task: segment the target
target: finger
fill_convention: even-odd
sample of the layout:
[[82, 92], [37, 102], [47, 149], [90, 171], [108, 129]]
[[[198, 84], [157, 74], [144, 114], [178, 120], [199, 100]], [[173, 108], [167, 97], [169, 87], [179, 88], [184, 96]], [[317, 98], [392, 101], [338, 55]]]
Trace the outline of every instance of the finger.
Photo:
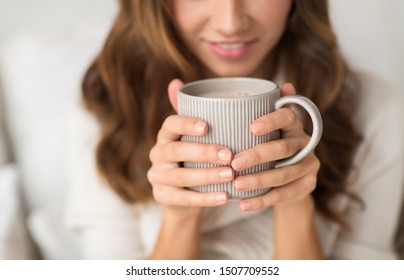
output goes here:
[[320, 166], [318, 159], [314, 156], [308, 156], [301, 161], [297, 164], [269, 170], [261, 172], [237, 177], [234, 181], [235, 188], [239, 191], [247, 191], [264, 188], [273, 187], [277, 187], [286, 185], [299, 179], [311, 173], [317, 174]]
[[295, 137], [291, 138], [288, 138], [273, 140], [253, 147], [247, 150], [241, 152], [235, 155], [231, 163], [232, 168], [237, 171], [240, 171], [257, 165], [282, 159], [287, 158], [295, 154], [305, 146], [308, 140], [308, 137]]
[[211, 192], [203, 193], [194, 191], [187, 189], [182, 189], [171, 186], [167, 186], [163, 185], [155, 188], [153, 188], [153, 196], [157, 202], [163, 205], [172, 206], [195, 207], [213, 207], [220, 206], [224, 204], [229, 200], [229, 195], [225, 192]]
[[315, 189], [317, 181], [317, 177], [312, 174], [279, 188], [274, 188], [266, 194], [256, 197], [248, 199], [242, 200], [239, 206], [242, 211], [255, 211], [276, 205], [283, 202], [302, 198], [308, 195]]
[[292, 85], [294, 84], [289, 83], [285, 83], [281, 88], [281, 96], [293, 95], [296, 94], [296, 90], [294, 86]]
[[223, 146], [212, 144], [194, 143], [188, 142], [174, 141], [176, 142], [171, 142], [164, 146], [161, 153], [165, 162], [180, 162], [184, 161], [199, 162], [203, 162], [215, 164], [224, 165], [230, 164], [232, 158], [232, 154], [231, 150]]
[[157, 137], [158, 141], [164, 144], [170, 142], [179, 140], [181, 135], [201, 136], [207, 133], [208, 129], [207, 123], [202, 120], [192, 117], [182, 116], [176, 115], [172, 115], [167, 117], [162, 126], [159, 132]]
[[295, 112], [288, 108], [282, 108], [271, 113], [265, 115], [255, 120], [251, 125], [251, 132], [256, 136], [267, 134], [276, 130], [285, 128], [290, 126], [299, 121]]
[[151, 169], [148, 173], [148, 177], [149, 181], [153, 183], [170, 185], [178, 187], [190, 187], [203, 186], [211, 184], [218, 184], [232, 181], [234, 178], [234, 171], [231, 167], [224, 167], [202, 168], [180, 168], [158, 169]]
[[180, 80], [178, 79], [174, 79], [169, 83], [168, 90], [168, 94], [170, 103], [176, 112], [178, 112], [178, 93], [181, 87], [183, 87], [184, 83]]

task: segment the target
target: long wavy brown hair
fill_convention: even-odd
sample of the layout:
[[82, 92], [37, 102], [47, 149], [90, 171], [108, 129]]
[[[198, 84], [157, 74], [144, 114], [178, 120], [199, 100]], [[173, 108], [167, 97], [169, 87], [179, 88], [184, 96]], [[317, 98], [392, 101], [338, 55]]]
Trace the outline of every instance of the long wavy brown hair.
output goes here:
[[[157, 133], [166, 117], [174, 112], [167, 97], [167, 86], [172, 79], [179, 78], [186, 82], [204, 78], [202, 64], [182, 42], [171, 17], [167, 0], [120, 0], [120, 9], [104, 46], [87, 71], [82, 84], [84, 102], [88, 110], [97, 117], [101, 130], [101, 137], [97, 148], [96, 159], [99, 171], [116, 193], [126, 202], [144, 201], [152, 199], [152, 190], [146, 176], [151, 164], [148, 157], [151, 147], [155, 144]], [[353, 124], [352, 116], [354, 99], [358, 86], [354, 76], [345, 63], [338, 47], [336, 37], [331, 27], [328, 12], [328, 4], [326, 0], [300, 0], [294, 1], [285, 33], [274, 51], [281, 62], [285, 79], [294, 84], [300, 94], [307, 96], [316, 103], [323, 117], [324, 127], [322, 139], [315, 151], [322, 164], [318, 176], [318, 185], [313, 194], [317, 209], [328, 218], [343, 224], [342, 215], [330, 207], [331, 200], [339, 194], [351, 195], [346, 189], [348, 176], [352, 167], [355, 150], [361, 139]], [[279, 61], [275, 67], [281, 66]], [[308, 122], [306, 130], [310, 130]]]

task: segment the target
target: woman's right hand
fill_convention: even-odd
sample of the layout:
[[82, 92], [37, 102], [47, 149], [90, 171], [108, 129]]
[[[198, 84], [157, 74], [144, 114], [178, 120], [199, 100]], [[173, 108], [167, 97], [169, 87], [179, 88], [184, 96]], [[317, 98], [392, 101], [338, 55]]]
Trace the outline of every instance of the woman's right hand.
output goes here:
[[[150, 182], [153, 188], [153, 194], [156, 201], [176, 212], [184, 214], [188, 213], [199, 212], [201, 207], [213, 207], [225, 204], [229, 200], [227, 192], [215, 192], [203, 193], [189, 190], [185, 187], [199, 186], [232, 181], [234, 178], [234, 171], [229, 165], [233, 156], [230, 149], [220, 145], [184, 142], [180, 141], [181, 135], [204, 136], [208, 131], [208, 127], [207, 123], [196, 118], [176, 115], [171, 115], [164, 122], [158, 134], [156, 143], [150, 152], [150, 158], [152, 165], [147, 175]], [[175, 80], [170, 83], [168, 89], [171, 103], [176, 110], [177, 108], [177, 92], [183, 84], [180, 80]], [[180, 166], [182, 161], [205, 162], [224, 166], [203, 169], [199, 168], [185, 168]]]

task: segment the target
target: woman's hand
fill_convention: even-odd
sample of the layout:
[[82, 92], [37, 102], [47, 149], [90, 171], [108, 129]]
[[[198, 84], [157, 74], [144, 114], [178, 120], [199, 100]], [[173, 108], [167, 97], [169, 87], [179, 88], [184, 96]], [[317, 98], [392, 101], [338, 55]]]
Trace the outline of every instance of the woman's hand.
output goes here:
[[[179, 140], [182, 135], [203, 136], [208, 132], [208, 126], [206, 122], [195, 118], [176, 115], [172, 115], [165, 120], [158, 134], [156, 143], [150, 152], [150, 158], [152, 165], [147, 175], [153, 189], [153, 194], [156, 201], [163, 206], [163, 220], [155, 247], [150, 257], [152, 259], [200, 259], [200, 224], [203, 207], [213, 207], [225, 204], [229, 198], [226, 192], [202, 193], [189, 190], [185, 187], [199, 186], [232, 181], [234, 177], [234, 171], [229, 167], [232, 157], [232, 153], [228, 148], [218, 145], [183, 142]], [[183, 84], [180, 80], [175, 80], [170, 83], [168, 90], [170, 101], [175, 110], [177, 110], [177, 92]], [[180, 163], [184, 161], [205, 162], [224, 166], [219, 167], [202, 169], [180, 167]]]
[[[273, 169], [258, 173], [237, 177], [235, 180], [235, 188], [240, 191], [246, 191], [268, 187], [274, 188], [269, 192], [260, 196], [248, 199], [245, 199], [240, 202], [240, 208], [244, 211], [252, 211], [261, 209], [266, 207], [289, 204], [296, 202], [307, 197], [315, 189], [317, 180], [317, 174], [320, 167], [320, 163], [313, 151], [307, 156], [296, 164]], [[302, 149], [309, 141], [310, 137], [304, 132], [303, 127], [296, 115], [294, 111], [288, 108], [281, 108], [254, 121], [251, 126], [252, 133], [256, 135], [263, 135], [279, 129], [281, 130], [281, 139], [268, 142], [236, 154], [231, 164], [234, 170], [239, 171], [267, 162], [272, 162], [292, 156]], [[281, 95], [288, 95], [295, 94], [295, 90], [292, 84], [285, 84], [281, 90]]]
[[[148, 173], [148, 178], [153, 188], [153, 194], [156, 201], [165, 206], [179, 215], [186, 215], [190, 213], [200, 212], [199, 207], [211, 207], [223, 205], [228, 201], [228, 194], [224, 192], [202, 193], [189, 190], [185, 187], [199, 186], [218, 183], [228, 182], [234, 180], [234, 172], [230, 166], [224, 166], [230, 164], [232, 157], [231, 151], [227, 148], [219, 145], [184, 142], [180, 142], [181, 135], [203, 136], [207, 133], [208, 129], [207, 123], [196, 118], [176, 115], [171, 115], [164, 122], [158, 134], [156, 145], [150, 150], [150, 158], [152, 165]], [[222, 165], [221, 167], [202, 169], [180, 167], [180, 163], [184, 161], [205, 162]], [[184, 84], [178, 80], [173, 80], [168, 87], [170, 101], [175, 109], [177, 109], [177, 101], [176, 96], [179, 88]]]

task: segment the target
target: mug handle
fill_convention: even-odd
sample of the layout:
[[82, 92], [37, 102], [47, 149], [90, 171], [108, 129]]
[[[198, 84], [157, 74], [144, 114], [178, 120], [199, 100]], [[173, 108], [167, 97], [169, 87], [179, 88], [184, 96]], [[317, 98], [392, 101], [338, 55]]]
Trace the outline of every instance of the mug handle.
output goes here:
[[287, 104], [292, 103], [297, 104], [303, 107], [309, 114], [311, 118], [313, 126], [312, 134], [309, 142], [303, 149], [293, 156], [282, 160], [280, 160], [275, 164], [275, 168], [294, 164], [302, 160], [306, 156], [315, 148], [319, 141], [321, 137], [323, 129], [323, 124], [322, 120], [321, 115], [316, 105], [309, 99], [303, 96], [297, 95], [290, 95], [279, 98], [275, 104], [276, 111], [282, 107]]

